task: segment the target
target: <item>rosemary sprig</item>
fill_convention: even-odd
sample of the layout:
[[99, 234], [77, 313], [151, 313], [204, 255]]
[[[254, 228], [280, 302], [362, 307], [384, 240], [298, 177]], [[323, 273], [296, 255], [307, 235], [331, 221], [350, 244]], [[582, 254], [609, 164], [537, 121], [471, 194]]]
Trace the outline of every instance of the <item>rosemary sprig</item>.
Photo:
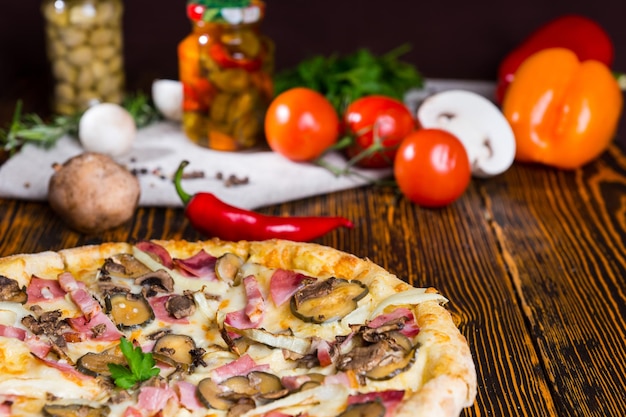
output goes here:
[[[52, 147], [63, 135], [78, 136], [78, 125], [83, 112], [79, 112], [73, 115], [52, 115], [48, 121], [44, 121], [41, 117], [35, 114], [22, 114], [22, 101], [18, 100], [9, 128], [0, 129], [0, 147], [12, 157], [24, 144], [29, 143], [47, 148]], [[160, 114], [146, 95], [141, 92], [127, 96], [122, 105], [133, 117], [138, 128], [146, 126], [160, 119]]]

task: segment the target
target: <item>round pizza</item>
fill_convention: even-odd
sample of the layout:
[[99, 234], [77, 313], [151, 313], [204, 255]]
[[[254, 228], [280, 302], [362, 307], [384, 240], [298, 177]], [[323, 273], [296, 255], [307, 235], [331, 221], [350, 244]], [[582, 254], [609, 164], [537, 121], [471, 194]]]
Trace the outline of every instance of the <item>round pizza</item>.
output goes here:
[[0, 416], [106, 417], [235, 416], [255, 417], [458, 416], [476, 397], [476, 374], [469, 347], [444, 305], [448, 300], [432, 288], [415, 288], [370, 261], [322, 245], [278, 240], [250, 242], [154, 240], [135, 243], [110, 243], [32, 254], [16, 255], [0, 259]]

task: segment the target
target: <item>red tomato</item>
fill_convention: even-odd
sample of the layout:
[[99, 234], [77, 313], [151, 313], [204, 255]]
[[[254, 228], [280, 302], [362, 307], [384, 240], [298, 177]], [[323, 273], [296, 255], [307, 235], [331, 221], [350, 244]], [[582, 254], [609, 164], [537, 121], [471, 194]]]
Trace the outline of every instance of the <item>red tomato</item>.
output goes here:
[[417, 204], [426, 207], [440, 207], [450, 204], [463, 194], [469, 184], [471, 177], [471, 168], [466, 150], [463, 145], [457, 137], [443, 130], [437, 129], [420, 129], [407, 136], [401, 144], [395, 157], [394, 170], [394, 176], [402, 192], [408, 199]]
[[265, 133], [268, 144], [272, 150], [294, 161], [311, 161], [319, 157], [327, 149], [337, 141], [339, 133], [339, 118], [331, 103], [321, 94], [308, 88], [298, 87], [286, 91], [278, 95], [272, 102], [267, 111], [265, 119]]
[[368, 168], [380, 168], [392, 166], [397, 149], [401, 141], [411, 132], [415, 129], [415, 121], [410, 111], [401, 101], [385, 96], [373, 95], [359, 98], [347, 107], [344, 118], [346, 133], [354, 138], [354, 143], [346, 149], [346, 154], [350, 159], [361, 155], [365, 157], [357, 160], [356, 165]]

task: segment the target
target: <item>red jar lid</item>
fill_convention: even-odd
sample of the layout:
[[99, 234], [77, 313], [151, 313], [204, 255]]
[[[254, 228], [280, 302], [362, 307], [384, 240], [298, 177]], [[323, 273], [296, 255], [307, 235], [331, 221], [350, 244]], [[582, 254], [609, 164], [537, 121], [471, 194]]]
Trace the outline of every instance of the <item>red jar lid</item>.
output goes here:
[[193, 21], [201, 21], [217, 23], [225, 23], [235, 25], [253, 23], [258, 21], [263, 17], [264, 11], [264, 2], [257, 0], [188, 0], [187, 5], [187, 15]]

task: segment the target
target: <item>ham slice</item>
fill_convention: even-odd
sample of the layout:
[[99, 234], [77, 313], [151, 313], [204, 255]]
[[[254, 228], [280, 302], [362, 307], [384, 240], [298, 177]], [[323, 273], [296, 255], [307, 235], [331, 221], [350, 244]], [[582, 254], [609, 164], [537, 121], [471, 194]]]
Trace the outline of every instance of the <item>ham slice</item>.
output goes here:
[[43, 279], [35, 276], [33, 276], [26, 290], [28, 298], [28, 303], [38, 303], [44, 301], [51, 301], [65, 296], [66, 292], [61, 287], [58, 281], [56, 280]]
[[293, 296], [303, 285], [303, 281], [306, 279], [313, 279], [297, 272], [280, 269], [277, 269], [273, 274], [270, 280], [270, 294], [276, 306], [279, 306], [283, 304]]
[[177, 396], [173, 389], [166, 387], [158, 387], [146, 386], [141, 388], [138, 397], [137, 407], [141, 410], [152, 412], [162, 410], [167, 404], [170, 399], [177, 400]]
[[135, 245], [138, 249], [149, 254], [154, 255], [158, 259], [161, 264], [170, 269], [172, 268], [174, 264], [172, 259], [168, 251], [163, 247], [155, 243], [146, 241], [141, 241]]
[[214, 378], [215, 382], [218, 383], [234, 376], [244, 376], [253, 371], [265, 371], [269, 370], [269, 365], [266, 364], [258, 365], [256, 363], [249, 355], [245, 354], [236, 360], [221, 366], [213, 370]]
[[247, 303], [243, 310], [234, 311], [226, 314], [224, 322], [229, 325], [237, 329], [245, 329], [256, 328], [261, 324], [265, 309], [265, 303], [258, 282], [253, 275], [244, 278], [243, 282], [247, 299]]
[[54, 368], [62, 372], [66, 376], [71, 376], [79, 380], [90, 380], [94, 378], [85, 374], [84, 374], [77, 370], [71, 365], [67, 363], [48, 359], [40, 357], [32, 353], [33, 356], [47, 366]]
[[102, 341], [113, 341], [121, 339], [122, 334], [111, 320], [102, 312], [100, 312], [88, 319], [83, 316], [72, 318], [68, 320], [71, 327], [75, 330], [85, 335], [89, 338]]
[[199, 410], [205, 407], [201, 404], [196, 395], [196, 385], [186, 381], [178, 381], [175, 386], [175, 389], [178, 393], [179, 401], [182, 406], [187, 409], [191, 411]]
[[132, 406], [130, 406], [126, 408], [122, 417], [144, 417], [144, 415], [141, 410], [138, 409]]
[[413, 312], [407, 308], [399, 308], [387, 314], [382, 314], [376, 317], [367, 324], [369, 328], [377, 328], [382, 326], [391, 321], [404, 318], [406, 320], [403, 328], [400, 332], [408, 337], [415, 337], [419, 332], [419, 328], [415, 320]]
[[348, 404], [354, 404], [372, 401], [378, 399], [382, 402], [386, 409], [385, 417], [393, 416], [395, 410], [404, 397], [404, 390], [386, 390], [388, 391], [373, 392], [348, 396]]
[[66, 272], [59, 275], [58, 281], [61, 288], [65, 291], [69, 293], [72, 300], [79, 308], [88, 320], [93, 316], [102, 312], [102, 308], [98, 302], [88, 291], [85, 287], [85, 284], [76, 280], [71, 273]]
[[265, 308], [264, 301], [258, 282], [253, 275], [244, 278], [243, 282], [247, 298], [247, 303], [244, 311], [252, 323], [259, 324], [262, 320]]
[[11, 338], [20, 339], [18, 340], [24, 341], [26, 337], [27, 334], [25, 330], [16, 327], [0, 324], [0, 336]]
[[213, 281], [217, 281], [217, 277], [215, 271], [215, 267], [217, 258], [209, 254], [202, 249], [195, 255], [186, 259], [179, 259], [177, 258], [173, 259], [174, 265], [188, 276], [206, 279]]
[[165, 296], [153, 297], [148, 298], [148, 301], [152, 308], [156, 318], [164, 322], [173, 324], [177, 323], [182, 324], [187, 324], [190, 322], [185, 318], [178, 319], [170, 315], [165, 306], [168, 299], [173, 295], [163, 295]]

